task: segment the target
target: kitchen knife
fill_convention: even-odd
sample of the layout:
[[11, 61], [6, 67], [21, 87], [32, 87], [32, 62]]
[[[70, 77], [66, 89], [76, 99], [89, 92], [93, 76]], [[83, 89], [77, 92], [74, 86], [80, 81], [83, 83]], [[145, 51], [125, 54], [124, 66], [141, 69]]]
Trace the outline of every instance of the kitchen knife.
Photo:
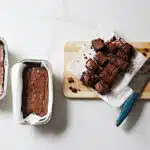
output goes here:
[[129, 84], [129, 87], [133, 89], [134, 93], [129, 96], [129, 97], [125, 102], [123, 105], [120, 113], [119, 116], [116, 121], [116, 126], [119, 126], [125, 119], [131, 111], [135, 103], [137, 98], [143, 90], [145, 86], [148, 82], [150, 79], [150, 59], [148, 59], [138, 72], [133, 78]]

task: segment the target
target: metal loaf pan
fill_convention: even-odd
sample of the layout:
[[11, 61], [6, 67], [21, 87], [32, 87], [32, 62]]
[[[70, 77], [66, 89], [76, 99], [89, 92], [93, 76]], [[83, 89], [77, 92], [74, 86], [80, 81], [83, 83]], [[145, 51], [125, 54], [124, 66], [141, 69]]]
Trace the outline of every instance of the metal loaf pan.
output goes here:
[[[53, 99], [53, 81], [52, 68], [50, 62], [46, 61], [47, 60], [43, 60], [25, 59], [27, 60], [23, 60], [13, 66], [11, 72], [12, 93], [13, 101], [13, 114], [16, 121], [17, 122], [21, 124], [38, 125], [45, 124], [49, 121], [50, 121], [52, 115]], [[23, 83], [23, 71], [26, 65], [26, 63], [40, 63], [41, 65], [42, 66], [46, 68], [48, 72], [48, 106], [48, 110], [47, 114], [42, 117], [35, 114], [36, 113], [31, 113], [30, 115], [25, 118], [23, 118], [23, 112], [21, 111], [22, 101]]]
[[8, 77], [8, 69], [9, 65], [8, 60], [8, 49], [6, 41], [4, 39], [0, 37], [0, 42], [3, 46], [4, 56], [4, 66], [3, 64], [4, 68], [4, 72], [3, 83], [3, 91], [1, 97], [0, 95], [0, 100], [4, 99], [6, 95], [7, 91], [7, 87]]

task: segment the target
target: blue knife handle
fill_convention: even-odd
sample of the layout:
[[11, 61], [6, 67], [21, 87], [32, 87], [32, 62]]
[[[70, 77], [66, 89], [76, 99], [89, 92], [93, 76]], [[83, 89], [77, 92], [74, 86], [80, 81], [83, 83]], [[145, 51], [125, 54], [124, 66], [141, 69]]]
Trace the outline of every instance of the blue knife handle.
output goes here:
[[123, 105], [120, 113], [116, 121], [116, 126], [118, 127], [125, 119], [128, 115], [132, 109], [134, 105], [138, 95], [138, 93], [132, 93], [128, 98]]

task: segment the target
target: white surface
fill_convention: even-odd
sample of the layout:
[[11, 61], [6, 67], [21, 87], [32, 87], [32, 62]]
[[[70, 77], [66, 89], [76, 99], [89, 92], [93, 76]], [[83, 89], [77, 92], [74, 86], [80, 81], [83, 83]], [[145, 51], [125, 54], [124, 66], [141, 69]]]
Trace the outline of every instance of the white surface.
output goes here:
[[150, 150], [150, 102], [138, 102], [135, 108], [128, 119], [119, 129], [114, 126], [118, 112], [113, 108], [101, 101], [66, 101], [62, 95], [62, 91], [61, 87], [63, 68], [63, 44], [68, 40], [89, 40], [98, 35], [97, 32], [103, 34], [109, 35], [112, 30], [116, 30], [120, 33], [123, 33], [127, 39], [132, 41], [139, 40], [150, 40], [149, 28], [150, 26], [150, 0], [75, 0], [0, 0], [0, 16], [1, 20], [0, 27], [0, 36], [5, 38], [8, 42], [10, 58], [10, 67], [19, 60], [25, 58], [42, 58], [50, 60], [53, 66], [55, 77], [55, 107], [52, 122], [47, 125], [39, 127], [34, 127], [16, 124], [12, 117], [11, 95], [10, 80], [8, 86], [8, 100], [0, 102], [0, 128], [1, 132], [0, 136], [1, 146], [0, 144], [1, 149], [10, 150], [50, 150], [120, 150], [130, 150], [134, 149], [139, 150]]

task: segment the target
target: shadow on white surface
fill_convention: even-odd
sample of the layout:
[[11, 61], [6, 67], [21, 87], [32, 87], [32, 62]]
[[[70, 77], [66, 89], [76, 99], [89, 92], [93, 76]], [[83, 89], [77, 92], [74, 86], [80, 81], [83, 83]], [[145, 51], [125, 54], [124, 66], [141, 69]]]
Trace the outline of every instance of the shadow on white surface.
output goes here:
[[67, 126], [67, 101], [64, 96], [62, 90], [62, 85], [60, 80], [54, 76], [53, 79], [54, 77], [54, 99], [53, 108], [52, 119], [47, 124], [40, 126], [36, 126], [34, 127], [35, 131], [40, 133], [41, 134], [49, 134], [51, 133], [60, 134], [64, 132]]
[[15, 55], [9, 52], [8, 53], [9, 67], [8, 72], [8, 76], [7, 89], [7, 93], [6, 97], [2, 100], [0, 102], [0, 109], [1, 111], [5, 111], [12, 112], [12, 99], [11, 84], [11, 68], [16, 62], [17, 64], [18, 59], [19, 58]]
[[127, 132], [128, 132], [133, 129], [140, 120], [140, 118], [144, 109], [144, 107], [146, 103], [144, 100], [137, 100], [137, 101], [134, 107], [125, 121], [123, 125], [123, 129]]

